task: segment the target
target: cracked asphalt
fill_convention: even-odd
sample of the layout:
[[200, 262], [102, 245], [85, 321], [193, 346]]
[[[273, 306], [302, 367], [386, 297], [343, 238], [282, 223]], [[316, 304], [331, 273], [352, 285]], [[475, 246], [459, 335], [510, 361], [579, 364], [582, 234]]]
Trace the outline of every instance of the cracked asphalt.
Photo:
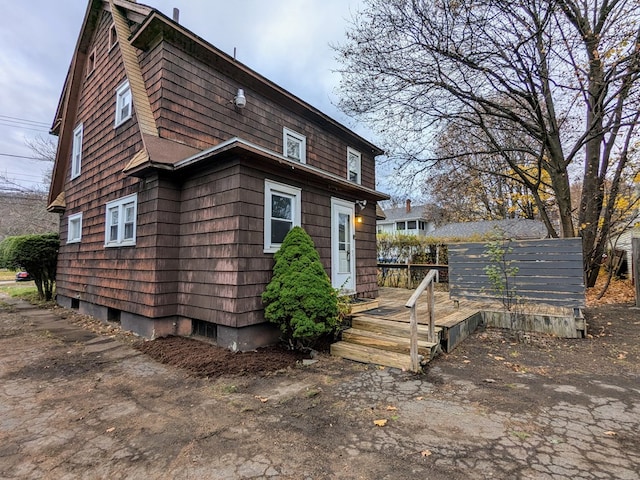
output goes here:
[[434, 360], [422, 376], [391, 369], [367, 366], [322, 355], [317, 363], [264, 376], [226, 376], [214, 380], [191, 377], [177, 368], [161, 365], [132, 348], [131, 342], [111, 328], [101, 333], [85, 328], [61, 311], [41, 310], [16, 300], [5, 299], [0, 315], [0, 479], [149, 479], [490, 479], [640, 479], [640, 313], [625, 306], [602, 307], [588, 314], [594, 337], [570, 341], [541, 337], [528, 344], [513, 342], [504, 331], [479, 331], [453, 353]]

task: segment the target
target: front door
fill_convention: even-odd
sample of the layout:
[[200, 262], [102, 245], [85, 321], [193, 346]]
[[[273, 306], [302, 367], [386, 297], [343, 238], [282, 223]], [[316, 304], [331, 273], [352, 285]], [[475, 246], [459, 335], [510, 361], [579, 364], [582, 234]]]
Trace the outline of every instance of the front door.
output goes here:
[[334, 288], [338, 288], [344, 292], [354, 293], [356, 285], [355, 260], [355, 235], [354, 204], [338, 199], [332, 198], [331, 208], [332, 234], [332, 284]]

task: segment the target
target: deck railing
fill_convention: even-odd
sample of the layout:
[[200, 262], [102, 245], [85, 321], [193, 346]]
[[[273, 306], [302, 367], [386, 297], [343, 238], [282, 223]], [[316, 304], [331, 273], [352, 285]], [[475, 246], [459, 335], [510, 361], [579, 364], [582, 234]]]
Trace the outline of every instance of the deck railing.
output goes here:
[[405, 305], [406, 307], [411, 309], [410, 316], [410, 352], [411, 370], [416, 373], [420, 371], [421, 367], [420, 357], [418, 351], [418, 330], [417, 303], [419, 298], [426, 289], [427, 293], [428, 313], [428, 342], [435, 343], [435, 314], [434, 316], [435, 303], [434, 284], [437, 274], [437, 270], [430, 270]]

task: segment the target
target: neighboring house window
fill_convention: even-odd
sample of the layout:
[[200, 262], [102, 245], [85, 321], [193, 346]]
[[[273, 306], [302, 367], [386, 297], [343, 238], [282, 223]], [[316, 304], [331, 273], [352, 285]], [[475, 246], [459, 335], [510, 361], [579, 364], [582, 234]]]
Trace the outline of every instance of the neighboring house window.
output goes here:
[[300, 226], [301, 222], [301, 189], [266, 180], [265, 181], [265, 212], [264, 235], [264, 248], [265, 252], [273, 252], [277, 251], [288, 232], [295, 226]]
[[116, 105], [115, 128], [131, 117], [132, 113], [132, 100], [130, 86], [128, 81], [126, 81], [120, 85], [116, 91]]
[[106, 246], [120, 246], [135, 245], [136, 235], [137, 195], [135, 194], [107, 203], [106, 208], [105, 243]]
[[88, 58], [87, 67], [87, 76], [88, 76], [94, 71], [96, 62], [96, 49], [94, 49], [90, 54]]
[[116, 45], [118, 41], [116, 29], [115, 24], [112, 24], [110, 28], [109, 29], [109, 49], [111, 49]]
[[68, 218], [68, 222], [67, 243], [76, 243], [81, 241], [82, 231], [82, 212], [77, 214], [71, 215]]
[[407, 229], [411, 230], [415, 230], [416, 228], [416, 221], [408, 221], [407, 224]]
[[352, 182], [360, 184], [361, 182], [361, 153], [351, 148], [347, 148], [347, 178]]
[[304, 163], [306, 162], [306, 137], [287, 128], [283, 128], [283, 140], [284, 150], [283, 154], [288, 158]]
[[396, 229], [399, 230], [405, 230], [405, 222], [397, 222], [396, 225]]
[[80, 175], [81, 169], [82, 150], [83, 134], [83, 124], [79, 124], [75, 129], [73, 133], [72, 155], [71, 176], [72, 179]]

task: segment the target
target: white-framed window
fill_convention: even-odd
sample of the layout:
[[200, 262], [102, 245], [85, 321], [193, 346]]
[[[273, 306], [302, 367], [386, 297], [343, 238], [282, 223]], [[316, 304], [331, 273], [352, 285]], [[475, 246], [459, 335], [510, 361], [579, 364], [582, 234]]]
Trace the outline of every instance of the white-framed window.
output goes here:
[[95, 68], [96, 62], [96, 50], [95, 47], [89, 55], [87, 62], [87, 76], [90, 76], [93, 72]]
[[83, 124], [81, 123], [74, 129], [73, 136], [72, 151], [71, 174], [71, 179], [75, 178], [79, 176], [81, 172], [82, 149], [83, 137]]
[[360, 184], [361, 182], [361, 153], [354, 149], [347, 147], [347, 178], [351, 181]]
[[264, 249], [265, 253], [272, 253], [278, 250], [287, 233], [295, 226], [301, 226], [301, 189], [268, 180], [265, 180], [265, 199], [264, 204], [265, 208], [264, 223]]
[[109, 247], [114, 246], [122, 246], [135, 245], [136, 239], [137, 198], [137, 194], [133, 194], [108, 203], [106, 205], [105, 240], [105, 246]]
[[127, 120], [132, 117], [132, 97], [129, 82], [125, 81], [116, 89], [116, 103], [115, 124], [115, 128]]
[[283, 129], [283, 156], [302, 163], [306, 163], [306, 137], [285, 127]]
[[68, 222], [67, 243], [76, 243], [81, 241], [82, 233], [82, 213], [79, 213], [68, 216]]
[[110, 50], [116, 45], [118, 41], [116, 28], [115, 23], [110, 26], [109, 31], [109, 50]]

